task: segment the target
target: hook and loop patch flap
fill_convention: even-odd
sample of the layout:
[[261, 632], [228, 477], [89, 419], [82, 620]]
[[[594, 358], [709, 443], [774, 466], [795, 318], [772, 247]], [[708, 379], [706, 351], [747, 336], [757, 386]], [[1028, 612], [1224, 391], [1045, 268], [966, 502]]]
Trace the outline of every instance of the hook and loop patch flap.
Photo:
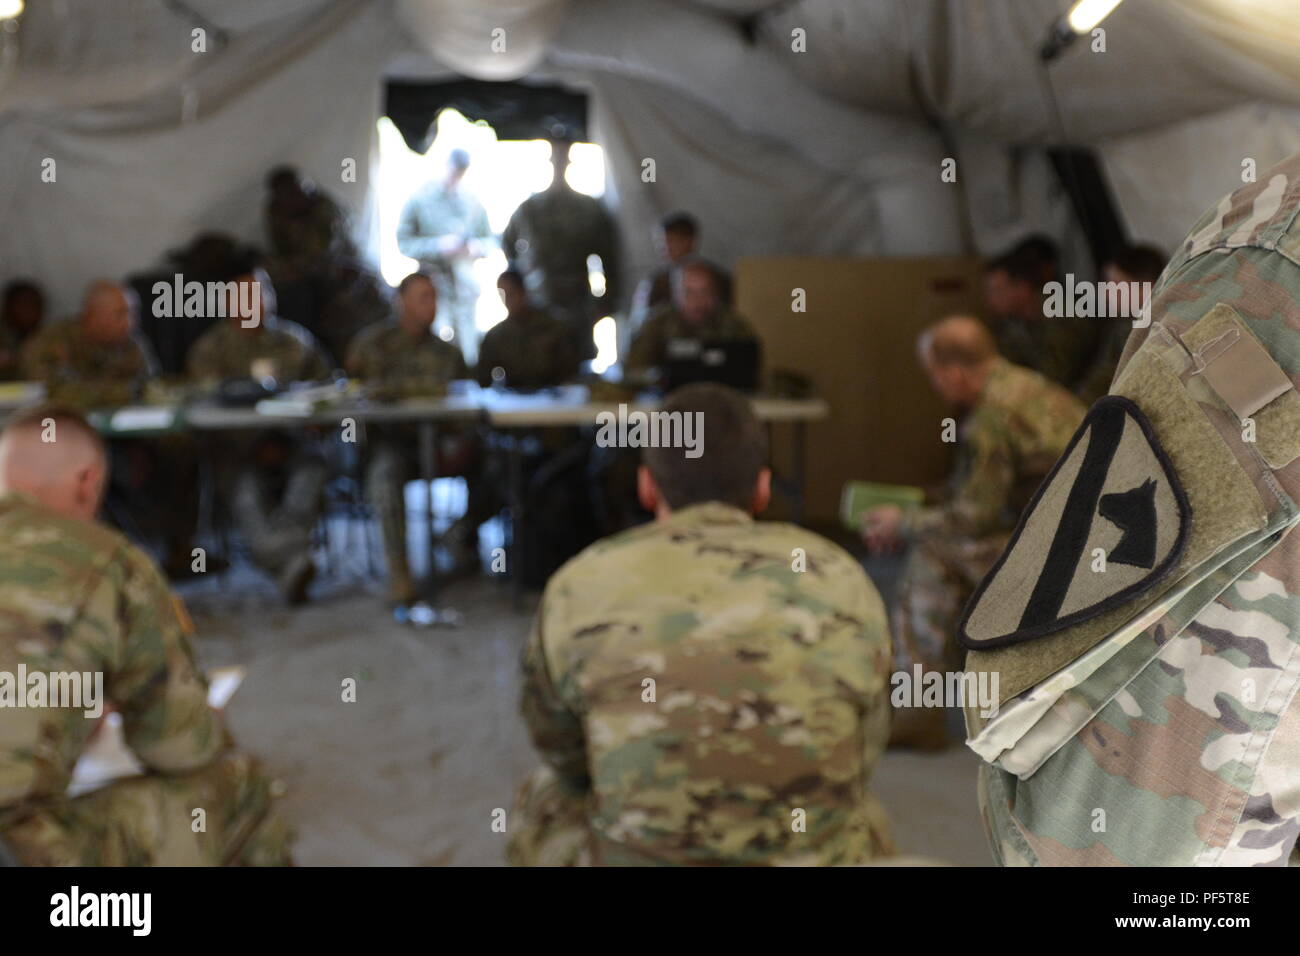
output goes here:
[[1186, 494], [1147, 417], [1131, 399], [1108, 395], [1093, 406], [1059, 462], [1040, 488], [1003, 555], [976, 591], [959, 624], [958, 639], [968, 650], [1002, 647], [1049, 635], [1095, 617], [1153, 586], [1174, 567], [1186, 544], [1191, 514]]
[[1251, 430], [1254, 447], [1270, 468], [1281, 469], [1300, 456], [1300, 397], [1287, 374], [1271, 356], [1234, 308], [1220, 302], [1181, 336], [1183, 343], [1193, 352], [1196, 372], [1243, 424]]
[[[1000, 705], [1042, 682], [1138, 617], [1172, 588], [1211, 571], [1228, 545], [1265, 528], [1271, 513], [1285, 509], [1273, 492], [1266, 507], [1260, 488], [1272, 482], [1254, 450], [1228, 446], [1242, 438], [1239, 429], [1220, 430], [1229, 413], [1208, 388], [1200, 399], [1187, 386], [1197, 381], [1192, 350], [1158, 322], [1113, 385], [1113, 393], [1094, 406], [1076, 438], [1024, 514], [1011, 545], [969, 603], [959, 624], [958, 639], [969, 649], [968, 670], [998, 672]], [[1059, 544], [1051, 569], [1069, 581], [1042, 580], [1059, 527], [1070, 537]], [[1086, 460], [1092, 474], [1069, 501]], [[1120, 441], [1113, 452], [1106, 451], [1121, 418]], [[1097, 445], [1087, 436], [1101, 422]], [[1059, 571], [1077, 551], [1073, 570]], [[1179, 528], [1173, 530], [1168, 518], [1176, 509]], [[1106, 554], [1104, 565], [1096, 561], [1096, 547]], [[1131, 564], [1114, 561], [1116, 549]], [[1070, 522], [1064, 522], [1067, 502], [1072, 506]], [[1186, 501], [1179, 502], [1175, 487], [1181, 487]], [[1168, 494], [1178, 506], [1171, 511]], [[1177, 553], [1179, 535], [1186, 539]]]

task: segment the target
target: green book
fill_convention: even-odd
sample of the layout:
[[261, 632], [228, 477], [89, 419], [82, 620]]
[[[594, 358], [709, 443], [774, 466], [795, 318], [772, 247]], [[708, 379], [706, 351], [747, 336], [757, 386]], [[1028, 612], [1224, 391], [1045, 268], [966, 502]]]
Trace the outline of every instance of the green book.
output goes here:
[[842, 493], [840, 511], [842, 523], [849, 529], [856, 531], [861, 530], [861, 516], [863, 512], [880, 505], [889, 504], [897, 505], [905, 511], [920, 507], [924, 500], [924, 491], [918, 487], [859, 481], [850, 481], [845, 483]]

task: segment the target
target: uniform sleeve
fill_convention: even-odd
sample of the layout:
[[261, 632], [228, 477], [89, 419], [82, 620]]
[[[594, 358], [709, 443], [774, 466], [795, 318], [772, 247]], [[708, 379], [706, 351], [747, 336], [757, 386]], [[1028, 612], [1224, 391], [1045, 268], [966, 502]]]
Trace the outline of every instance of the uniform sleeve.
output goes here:
[[220, 720], [207, 701], [207, 683], [196, 661], [180, 606], [155, 568], [142, 559], [127, 559], [116, 564], [122, 644], [118, 660], [106, 676], [107, 696], [122, 715], [125, 741], [145, 766], [162, 773], [187, 772], [210, 762], [222, 748], [224, 737]]
[[545, 598], [523, 653], [521, 710], [534, 745], [545, 762], [554, 769], [562, 783], [572, 791], [581, 793], [591, 788], [587, 767], [585, 738], [580, 718], [570, 710], [557, 691], [548, 667], [543, 646], [542, 631], [545, 619]]
[[858, 617], [860, 623], [860, 636], [870, 657], [865, 673], [867, 684], [863, 689], [862, 736], [864, 766], [868, 772], [878, 763], [888, 744], [891, 713], [890, 701], [890, 677], [892, 670], [892, 643], [888, 622], [888, 615], [879, 594], [859, 566], [854, 561], [852, 567], [856, 581]]
[[436, 259], [440, 254], [438, 247], [440, 237], [423, 235], [421, 231], [418, 197], [411, 197], [403, 207], [400, 218], [397, 233], [397, 241], [400, 253], [416, 260]]
[[1015, 483], [1015, 463], [1005, 427], [1002, 423], [977, 411], [965, 438], [969, 466], [950, 500], [942, 506], [921, 509], [905, 519], [902, 531], [912, 537], [938, 533], [947, 533], [979, 538], [1000, 528], [1002, 515], [1008, 504]]

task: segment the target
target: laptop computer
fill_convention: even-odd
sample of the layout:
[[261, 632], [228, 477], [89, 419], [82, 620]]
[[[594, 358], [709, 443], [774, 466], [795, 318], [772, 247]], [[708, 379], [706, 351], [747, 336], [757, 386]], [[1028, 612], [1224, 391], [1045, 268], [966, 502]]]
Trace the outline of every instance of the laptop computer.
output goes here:
[[671, 339], [667, 344], [667, 355], [662, 382], [666, 392], [691, 383], [706, 382], [721, 384], [743, 391], [755, 391], [759, 387], [761, 366], [761, 343], [756, 340], [703, 341], [691, 339]]

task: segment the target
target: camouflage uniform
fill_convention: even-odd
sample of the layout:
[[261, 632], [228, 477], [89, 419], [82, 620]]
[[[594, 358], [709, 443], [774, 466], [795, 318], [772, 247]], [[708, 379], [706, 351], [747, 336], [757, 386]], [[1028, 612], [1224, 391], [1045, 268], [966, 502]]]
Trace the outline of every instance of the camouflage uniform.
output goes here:
[[[359, 334], [350, 347], [347, 360], [348, 373], [362, 380], [376, 397], [388, 400], [444, 396], [448, 381], [469, 377], [465, 362], [457, 346], [427, 332], [416, 342], [397, 324], [392, 322], [370, 327]], [[403, 492], [406, 482], [419, 473], [418, 440], [414, 426], [371, 426], [368, 430], [368, 460], [365, 483], [371, 504], [381, 528], [393, 594], [398, 600], [409, 600], [414, 594], [407, 551], [405, 498]], [[476, 492], [471, 484], [471, 499]]]
[[[1084, 409], [1068, 392], [1034, 372], [997, 358], [980, 401], [962, 422], [949, 501], [905, 515], [899, 532], [914, 542], [904, 569], [892, 626], [897, 639], [895, 667], [907, 671], [918, 661], [928, 671], [960, 669], [960, 653], [952, 638], [955, 621], [975, 585], [987, 572], [1006, 543], [1008, 534], [1032, 493], [1065, 448], [1084, 415]], [[898, 734], [906, 733], [907, 722], [923, 719], [920, 714], [897, 714]]]
[[[734, 507], [708, 502], [590, 546], [553, 576], [545, 591], [523, 659], [522, 711], [547, 768], [523, 784], [510, 827], [508, 856], [512, 863], [852, 865], [892, 851], [886, 819], [867, 787], [887, 737], [889, 641], [883, 603], [858, 563], [836, 545], [793, 525], [756, 521]], [[806, 570], [794, 569], [799, 554], [806, 555]]]
[[475, 311], [480, 288], [473, 274], [474, 260], [466, 256], [449, 256], [439, 249], [441, 241], [448, 236], [485, 242], [493, 236], [485, 210], [478, 200], [461, 187], [449, 192], [443, 183], [435, 182], [426, 185], [406, 202], [402, 210], [397, 234], [398, 246], [402, 254], [417, 260], [421, 270], [433, 277], [438, 293], [439, 313], [454, 332], [454, 339], [467, 361], [473, 362], [479, 345]]
[[[224, 434], [218, 442], [218, 461], [237, 464], [233, 475], [223, 476], [223, 484], [229, 485], [234, 519], [248, 544], [255, 563], [277, 576], [309, 553], [311, 536], [320, 512], [322, 493], [328, 468], [320, 457], [303, 451], [300, 439], [265, 433]], [[221, 320], [196, 341], [186, 358], [190, 377], [207, 384], [231, 379], [271, 377], [282, 383], [319, 380], [329, 376], [329, 366], [311, 334], [295, 323], [271, 317], [252, 330], [237, 329], [230, 320]], [[287, 457], [284, 469], [263, 467], [256, 458], [271, 445], [279, 446], [275, 457]]]
[[276, 318], [264, 318], [256, 329], [239, 329], [233, 326], [233, 320], [222, 320], [215, 324], [192, 346], [186, 361], [190, 377], [199, 381], [213, 383], [230, 379], [271, 377], [282, 383], [323, 380], [330, 375], [329, 365], [318, 344], [308, 331], [296, 323]]
[[757, 333], [747, 319], [728, 307], [721, 307], [711, 318], [700, 324], [691, 324], [671, 305], [655, 313], [646, 321], [632, 342], [624, 363], [626, 371], [644, 371], [661, 367], [667, 361], [669, 344], [671, 340], [688, 339], [699, 341], [727, 341], [757, 339]]
[[[523, 273], [530, 299], [569, 327], [580, 361], [595, 356], [592, 327], [599, 318], [614, 311], [620, 293], [617, 230], [604, 204], [563, 184], [531, 196], [515, 210], [503, 234], [502, 247], [509, 263]], [[606, 280], [606, 292], [601, 299], [591, 295], [587, 257], [594, 254], [600, 257]]]
[[[58, 516], [21, 494], [0, 495], [0, 670], [15, 675], [22, 664], [31, 673], [102, 673], [104, 695], [121, 716], [126, 743], [147, 769], [146, 776], [118, 781], [81, 797], [66, 795], [73, 769], [97, 723], [78, 707], [7, 708], [0, 722], [0, 840], [25, 865], [203, 865], [289, 862], [290, 831], [272, 810], [272, 787], [251, 758], [234, 751], [216, 713], [207, 705], [207, 684], [195, 660], [183, 610], [150, 560], [120, 535], [102, 526]], [[192, 833], [194, 809], [206, 810], [206, 832]]]
[[46, 326], [30, 337], [23, 350], [22, 363], [25, 379], [45, 382], [50, 400], [83, 408], [93, 408], [125, 405], [139, 398], [145, 382], [156, 374], [157, 365], [144, 341], [134, 334], [123, 342], [113, 345], [93, 343], [86, 339], [78, 321], [73, 319]]
[[[1296, 155], [1225, 198], [1198, 221], [1157, 282], [1151, 304], [1152, 327], [1132, 333], [1111, 391], [1144, 414], [1185, 494], [1186, 546], [1168, 567], [1157, 563], [1137, 592], [1054, 633], [994, 649], [972, 648], [969, 668], [1003, 675], [1002, 708], [992, 718], [967, 713], [970, 746], [987, 761], [981, 772], [981, 806], [999, 863], [1050, 865], [1285, 865], [1294, 855], [1300, 819], [1300, 544], [1290, 530], [1300, 518], [1300, 394], [1300, 162]], [[1260, 384], [1280, 380], [1281, 387], [1259, 393]], [[978, 598], [967, 617], [985, 606]]]
[[578, 371], [578, 362], [568, 330], [557, 320], [545, 312], [531, 309], [525, 313], [509, 316], [488, 331], [483, 338], [475, 376], [481, 386], [490, 386], [493, 382], [492, 371], [498, 367], [504, 371], [504, 383], [513, 389], [531, 390], [559, 385], [573, 378]]

